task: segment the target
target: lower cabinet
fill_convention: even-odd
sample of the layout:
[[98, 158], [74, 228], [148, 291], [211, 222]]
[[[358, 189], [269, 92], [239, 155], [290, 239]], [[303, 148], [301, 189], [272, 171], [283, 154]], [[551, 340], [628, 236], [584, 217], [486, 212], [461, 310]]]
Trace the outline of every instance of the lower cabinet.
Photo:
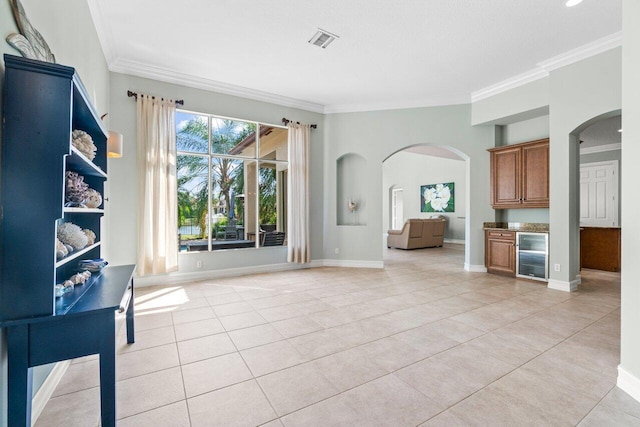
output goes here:
[[516, 233], [511, 231], [507, 231], [485, 230], [485, 265], [489, 273], [502, 274], [502, 275], [515, 276], [516, 272]]
[[613, 227], [580, 227], [580, 267], [615, 272], [619, 272], [621, 267], [621, 228]]

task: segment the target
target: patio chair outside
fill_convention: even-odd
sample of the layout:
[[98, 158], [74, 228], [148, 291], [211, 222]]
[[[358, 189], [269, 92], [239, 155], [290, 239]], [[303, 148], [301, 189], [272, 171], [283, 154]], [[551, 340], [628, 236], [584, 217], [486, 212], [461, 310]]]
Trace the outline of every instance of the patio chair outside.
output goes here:
[[285, 238], [285, 233], [283, 232], [273, 231], [275, 232], [269, 232], [265, 233], [262, 242], [262, 246], [283, 246]]
[[216, 239], [229, 240], [238, 240], [237, 229], [237, 219], [229, 219], [223, 230], [216, 232]]

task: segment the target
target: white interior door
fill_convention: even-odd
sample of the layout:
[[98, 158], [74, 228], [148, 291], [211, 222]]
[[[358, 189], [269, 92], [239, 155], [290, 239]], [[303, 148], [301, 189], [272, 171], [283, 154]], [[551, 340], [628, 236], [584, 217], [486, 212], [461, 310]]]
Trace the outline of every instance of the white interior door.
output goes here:
[[402, 229], [403, 223], [403, 189], [392, 189], [392, 198], [391, 202], [392, 210], [392, 220], [391, 229], [398, 230]]
[[580, 225], [585, 226], [599, 226], [614, 227], [618, 226], [618, 161], [608, 161], [604, 162], [582, 164], [580, 168]]

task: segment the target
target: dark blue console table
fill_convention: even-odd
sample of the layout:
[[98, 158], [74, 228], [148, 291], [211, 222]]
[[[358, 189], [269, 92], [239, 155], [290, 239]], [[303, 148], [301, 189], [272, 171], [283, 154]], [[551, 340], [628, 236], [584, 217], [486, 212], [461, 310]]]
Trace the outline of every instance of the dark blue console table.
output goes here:
[[31, 426], [32, 368], [36, 366], [99, 353], [100, 368], [101, 426], [115, 426], [116, 420], [116, 325], [115, 320], [116, 312], [126, 312], [127, 343], [134, 343], [134, 318], [133, 279], [134, 265], [106, 267], [95, 280], [86, 285], [88, 289], [82, 289], [83, 293], [64, 314], [0, 322], [0, 326], [7, 329], [8, 373], [8, 426], [13, 427], [22, 427]]

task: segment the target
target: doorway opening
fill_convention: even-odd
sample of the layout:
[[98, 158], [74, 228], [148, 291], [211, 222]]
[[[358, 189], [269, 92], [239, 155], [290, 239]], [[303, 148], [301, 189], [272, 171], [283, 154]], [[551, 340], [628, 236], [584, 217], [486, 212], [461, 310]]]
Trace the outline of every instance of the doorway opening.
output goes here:
[[390, 200], [391, 208], [391, 229], [396, 230], [400, 230], [404, 224], [403, 197], [404, 190], [401, 188], [393, 188], [391, 191], [391, 202]]
[[[383, 161], [383, 246], [386, 259], [393, 251], [393, 257], [408, 253], [400, 249], [387, 249], [387, 239], [389, 230], [403, 230], [409, 219], [426, 219], [434, 217], [440, 217], [446, 220], [443, 243], [451, 249], [465, 252], [465, 263], [467, 262], [468, 252], [465, 243], [468, 239], [467, 215], [469, 203], [469, 157], [455, 148], [430, 144], [421, 144], [407, 147], [392, 154]], [[446, 196], [430, 204], [430, 200], [437, 192], [437, 188], [441, 188]], [[442, 252], [442, 248], [435, 247], [422, 249], [426, 255]]]
[[620, 215], [620, 206], [622, 195], [620, 186], [621, 172], [621, 115], [618, 111], [595, 118], [584, 124], [579, 132], [579, 164], [578, 197], [580, 217], [580, 230], [579, 234], [580, 248], [580, 269], [589, 269], [619, 272], [621, 267], [621, 239], [622, 227]]

